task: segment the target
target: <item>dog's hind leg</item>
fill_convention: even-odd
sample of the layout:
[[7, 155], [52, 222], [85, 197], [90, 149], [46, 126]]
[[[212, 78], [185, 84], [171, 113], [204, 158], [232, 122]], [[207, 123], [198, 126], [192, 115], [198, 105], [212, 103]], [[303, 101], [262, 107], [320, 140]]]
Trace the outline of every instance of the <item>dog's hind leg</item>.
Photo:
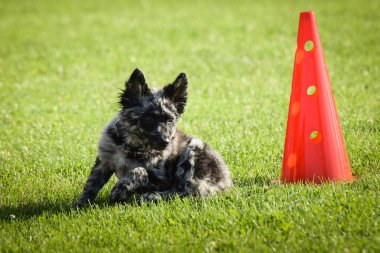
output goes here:
[[177, 197], [181, 198], [189, 195], [187, 192], [174, 190], [168, 190], [166, 191], [158, 191], [148, 192], [140, 195], [140, 202], [146, 201], [151, 202], [157, 202], [161, 200], [168, 200]]
[[101, 188], [107, 183], [111, 176], [112, 176], [113, 172], [108, 166], [97, 157], [95, 164], [93, 167], [82, 192], [79, 198], [75, 203], [74, 201], [74, 207], [76, 207], [80, 208], [86, 206], [89, 202], [93, 201], [96, 197]]
[[199, 140], [200, 139], [193, 138], [182, 152], [177, 168], [176, 174], [178, 181], [178, 188], [190, 195], [197, 195], [199, 196], [212, 195], [227, 188], [231, 187], [232, 183], [230, 177], [228, 169], [221, 157], [206, 144]]

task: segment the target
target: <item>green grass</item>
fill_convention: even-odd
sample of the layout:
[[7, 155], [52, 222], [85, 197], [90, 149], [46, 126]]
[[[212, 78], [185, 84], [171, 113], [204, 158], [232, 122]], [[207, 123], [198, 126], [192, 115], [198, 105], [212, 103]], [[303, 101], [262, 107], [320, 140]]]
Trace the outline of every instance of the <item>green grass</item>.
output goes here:
[[[73, 252], [79, 251], [170, 252], [266, 252], [380, 252], [380, 246], [380, 57], [380, 18], [378, 1], [199, 1], [117, 1], [78, 2], [74, 1], [0, 1], [0, 251]], [[190, 96], [186, 112], [179, 125], [182, 130], [205, 140], [222, 154], [231, 169], [235, 188], [212, 198], [179, 199], [154, 205], [108, 205], [107, 198], [115, 178], [102, 190], [95, 206], [81, 211], [71, 209], [71, 204], [79, 194], [95, 159], [97, 143], [103, 125], [115, 114], [117, 93], [135, 66], [144, 71], [151, 86], [160, 86], [174, 79], [180, 71], [187, 72], [190, 82]], [[351, 184], [299, 185], [273, 185], [267, 182], [280, 175], [299, 14], [303, 10], [315, 10], [317, 21], [352, 169], [358, 180]]]

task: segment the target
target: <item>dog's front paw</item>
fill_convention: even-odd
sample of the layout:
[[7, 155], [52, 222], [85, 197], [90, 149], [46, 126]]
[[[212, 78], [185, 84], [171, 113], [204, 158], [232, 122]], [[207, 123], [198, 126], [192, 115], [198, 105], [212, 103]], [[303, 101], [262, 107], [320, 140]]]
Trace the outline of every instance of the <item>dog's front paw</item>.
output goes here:
[[88, 206], [89, 202], [88, 201], [84, 201], [79, 199], [75, 201], [74, 201], [72, 205], [73, 209], [74, 208], [80, 209], [85, 207]]
[[132, 193], [128, 191], [126, 187], [123, 187], [123, 185], [117, 185], [112, 189], [110, 197], [110, 202], [113, 203], [125, 202], [132, 194]]
[[161, 200], [162, 200], [162, 195], [157, 192], [150, 192], [142, 194], [140, 196], [139, 202], [145, 202], [143, 201], [153, 202], [157, 202]]

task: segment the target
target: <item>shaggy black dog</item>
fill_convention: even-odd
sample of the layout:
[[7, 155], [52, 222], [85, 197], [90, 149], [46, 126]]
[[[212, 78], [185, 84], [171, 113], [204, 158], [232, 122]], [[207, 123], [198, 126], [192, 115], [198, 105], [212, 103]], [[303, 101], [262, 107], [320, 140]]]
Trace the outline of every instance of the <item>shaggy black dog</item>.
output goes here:
[[80, 207], [84, 206], [95, 199], [99, 191], [110, 178], [114, 172], [119, 180], [112, 190], [110, 198], [112, 202], [123, 202], [133, 194], [139, 194], [141, 200], [155, 201], [173, 196], [203, 195], [212, 194], [232, 186], [229, 170], [222, 158], [205, 143], [196, 138], [188, 136], [176, 129], [176, 122], [184, 111], [187, 99], [187, 91], [188, 83], [186, 74], [181, 73], [172, 84], [168, 84], [162, 89], [156, 90], [148, 88], [144, 74], [137, 68], [126, 83], [125, 89], [120, 95], [120, 101], [121, 109], [113, 120], [105, 127], [99, 143], [98, 156], [79, 199], [75, 202], [75, 206]]

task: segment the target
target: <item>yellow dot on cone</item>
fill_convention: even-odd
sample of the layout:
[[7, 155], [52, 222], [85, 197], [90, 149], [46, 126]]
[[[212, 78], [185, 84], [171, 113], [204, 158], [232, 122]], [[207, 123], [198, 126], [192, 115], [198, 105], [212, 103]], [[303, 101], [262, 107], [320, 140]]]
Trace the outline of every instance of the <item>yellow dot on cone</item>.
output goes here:
[[304, 55], [304, 51], [302, 50], [297, 50], [295, 58], [296, 65], [297, 64], [301, 63], [301, 62], [303, 59]]
[[300, 110], [300, 104], [299, 102], [295, 102], [292, 104], [291, 111], [291, 112], [293, 116], [297, 115]]
[[295, 167], [297, 158], [295, 154], [290, 154], [288, 158], [288, 160], [287, 164], [289, 168]]

